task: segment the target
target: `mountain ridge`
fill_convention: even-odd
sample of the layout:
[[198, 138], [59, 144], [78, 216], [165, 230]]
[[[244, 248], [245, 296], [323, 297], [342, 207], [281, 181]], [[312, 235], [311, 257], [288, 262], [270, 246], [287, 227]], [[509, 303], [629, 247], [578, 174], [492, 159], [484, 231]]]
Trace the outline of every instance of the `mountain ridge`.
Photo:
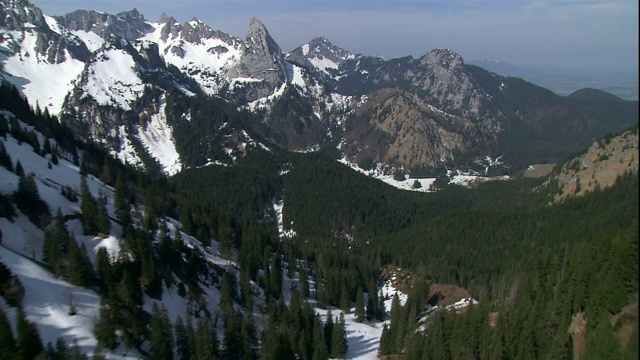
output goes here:
[[[119, 154], [119, 145], [131, 136], [139, 137], [131, 126], [145, 126], [144, 108], [157, 108], [158, 99], [140, 95], [151, 89], [178, 95], [166, 97], [167, 106], [163, 109], [172, 143], [177, 143], [175, 128], [195, 114], [204, 114], [201, 109], [185, 109], [175, 101], [190, 102], [195, 98], [217, 98], [228, 104], [214, 109], [228, 117], [243, 117], [242, 126], [276, 145], [291, 151], [326, 149], [354, 163], [364, 157], [383, 166], [411, 171], [420, 168], [467, 167], [484, 158], [503, 156], [507, 166], [494, 171], [516, 171], [532, 163], [558, 161], [590, 143], [592, 138], [621, 130], [637, 121], [637, 109], [629, 102], [616, 103], [610, 98], [599, 104], [560, 97], [519, 79], [503, 77], [465, 63], [461, 56], [448, 49], [433, 49], [417, 59], [410, 56], [386, 61], [380, 58], [351, 53], [334, 45], [325, 37], [317, 37], [288, 53], [283, 53], [264, 25], [255, 18], [249, 20], [245, 40], [239, 39], [212, 28], [195, 18], [181, 25], [165, 13], [155, 22], [149, 22], [135, 9], [113, 15], [91, 11], [78, 11], [59, 17], [38, 16], [37, 8], [25, 0], [15, 1], [3, 0], [3, 14], [20, 14], [30, 26], [14, 30], [5, 19], [2, 32], [14, 37], [6, 41], [0, 56], [3, 77], [18, 86], [29, 100], [73, 123], [79, 135], [90, 136]], [[401, 89], [417, 99], [402, 106], [388, 107], [386, 111], [410, 110], [405, 123], [420, 122], [423, 104], [469, 125], [447, 130], [455, 141], [447, 146], [423, 145], [438, 139], [413, 135], [422, 145], [386, 155], [387, 142], [401, 144], [398, 132], [387, 132], [382, 143], [379, 136], [369, 137], [371, 144], [358, 137], [379, 131], [372, 119], [358, 120], [365, 113], [354, 111], [358, 106], [376, 107], [367, 98], [379, 91]], [[229, 162], [232, 157], [224, 158], [224, 147], [211, 142], [220, 137], [217, 131], [207, 133], [194, 128], [198, 133], [193, 152], [214, 152], [219, 154], [185, 166], [198, 166], [217, 161]], [[96, 74], [96, 64], [102, 63], [129, 75], [112, 82], [106, 70]], [[443, 122], [423, 122], [425, 132], [435, 134], [446, 128]], [[45, 86], [51, 79], [38, 74], [47, 66], [56, 73], [55, 86]], [[84, 88], [89, 79], [95, 86], [95, 93]], [[603, 109], [616, 113], [613, 123]], [[115, 43], [123, 48], [117, 52], [109, 50]], [[395, 113], [392, 118], [402, 118], [403, 113]], [[364, 155], [363, 148], [376, 149]], [[183, 158], [187, 155], [180, 149], [179, 156]]]

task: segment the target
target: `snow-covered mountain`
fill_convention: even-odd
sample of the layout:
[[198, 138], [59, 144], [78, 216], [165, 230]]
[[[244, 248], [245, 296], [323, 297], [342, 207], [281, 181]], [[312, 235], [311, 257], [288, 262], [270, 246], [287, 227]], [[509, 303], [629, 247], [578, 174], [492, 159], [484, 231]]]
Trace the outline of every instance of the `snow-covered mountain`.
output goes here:
[[[148, 158], [160, 163], [162, 171], [172, 175], [184, 167], [233, 162], [228, 149], [243, 148], [245, 141], [222, 145], [219, 140], [233, 138], [232, 134], [248, 133], [259, 142], [270, 143], [294, 151], [326, 150], [357, 164], [364, 160], [409, 172], [419, 169], [469, 168], [476, 160], [504, 155], [504, 164], [516, 168], [535, 162], [557, 160], [588, 144], [591, 139], [623, 129], [637, 120], [637, 105], [613, 102], [608, 109], [617, 113], [614, 117], [591, 104], [561, 97], [519, 79], [502, 77], [465, 63], [461, 56], [447, 49], [435, 49], [416, 59], [409, 57], [388, 60], [350, 53], [320, 36], [285, 54], [260, 20], [250, 18], [245, 40], [214, 29], [195, 18], [182, 24], [166, 14], [151, 22], [135, 9], [113, 15], [100, 12], [79, 10], [63, 16], [49, 17], [26, 0], [1, 0], [0, 5], [0, 76], [17, 86], [31, 103], [59, 116], [81, 136], [87, 136], [108, 147], [123, 160], [149, 167]], [[402, 93], [402, 106], [383, 94]], [[147, 129], [152, 124], [153, 136]]]

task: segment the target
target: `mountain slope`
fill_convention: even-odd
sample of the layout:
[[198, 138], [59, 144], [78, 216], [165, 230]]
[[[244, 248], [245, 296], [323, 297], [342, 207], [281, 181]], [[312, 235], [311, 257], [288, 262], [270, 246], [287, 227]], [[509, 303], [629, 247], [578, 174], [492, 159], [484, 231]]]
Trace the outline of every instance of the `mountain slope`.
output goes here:
[[[149, 167], [160, 161], [162, 170], [172, 175], [182, 167], [201, 166], [210, 163], [232, 163], [233, 156], [224, 155], [230, 147], [220, 144], [220, 138], [244, 132], [291, 151], [324, 151], [357, 164], [364, 159], [408, 172], [435, 171], [444, 166], [465, 169], [481, 159], [501, 157], [506, 166], [498, 171], [515, 173], [533, 163], [558, 162], [606, 134], [620, 131], [637, 122], [637, 102], [619, 101], [607, 96], [561, 96], [516, 78], [503, 77], [466, 63], [459, 54], [447, 49], [435, 49], [416, 59], [409, 57], [388, 60], [350, 53], [324, 38], [316, 38], [285, 55], [259, 19], [250, 19], [244, 41], [214, 29], [195, 18], [181, 25], [165, 14], [155, 22], [147, 21], [136, 9], [114, 15], [90, 11], [77, 11], [64, 16], [48, 17], [26, 0], [2, 0], [2, 43], [0, 55], [2, 77], [19, 87], [27, 98], [71, 125], [78, 135], [91, 137], [134, 164]], [[161, 142], [175, 149], [166, 161], [141, 133], [152, 116], [159, 116], [160, 103], [166, 103]], [[402, 131], [383, 130], [378, 123], [386, 121], [370, 111], [355, 110], [364, 104], [364, 109], [384, 108], [384, 118], [405, 124]], [[407, 95], [401, 107], [374, 103], [386, 99], [382, 94], [400, 90]], [[198, 115], [211, 113], [211, 106], [218, 115], [212, 126]], [[222, 118], [241, 118], [229, 130], [220, 131], [225, 122]], [[435, 112], [457, 121], [451, 125], [434, 118]], [[181, 128], [195, 132], [187, 142]], [[413, 145], [405, 143], [402, 136], [409, 136]], [[196, 115], [201, 119], [187, 126]]]

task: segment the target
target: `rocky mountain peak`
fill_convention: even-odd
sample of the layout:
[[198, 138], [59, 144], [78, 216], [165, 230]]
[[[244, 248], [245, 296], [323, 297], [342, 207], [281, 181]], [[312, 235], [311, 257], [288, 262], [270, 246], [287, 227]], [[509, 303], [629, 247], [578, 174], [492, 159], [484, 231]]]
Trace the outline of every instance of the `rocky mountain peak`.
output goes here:
[[55, 18], [60, 24], [72, 31], [76, 31], [80, 30], [88, 32], [93, 32], [106, 40], [113, 34], [129, 41], [132, 41], [146, 34], [150, 29], [150, 25], [147, 24], [143, 16], [135, 9], [134, 9], [114, 15], [91, 10], [78, 10]]
[[48, 26], [47, 26], [42, 13], [40, 9], [34, 6], [26, 0], [2, 0], [0, 3], [0, 27], [7, 28], [8, 30], [21, 31], [27, 28], [35, 28], [36, 31], [44, 31], [48, 30]]
[[163, 13], [162, 13], [156, 22], [162, 26], [160, 39], [166, 42], [170, 37], [173, 38], [177, 37], [182, 30], [182, 25], [178, 23], [176, 19]]
[[342, 61], [346, 59], [355, 56], [348, 51], [337, 46], [332, 43], [325, 37], [317, 37], [308, 43], [309, 49], [309, 53], [314, 54], [321, 55], [334, 61]]
[[282, 51], [278, 45], [269, 34], [265, 26], [257, 19], [252, 17], [249, 22], [244, 49], [239, 64], [231, 68], [228, 72], [229, 78], [247, 77], [265, 81], [257, 86], [251, 86], [251, 89], [247, 91], [246, 100], [251, 101], [270, 95], [273, 91], [287, 81], [287, 69]]
[[214, 32], [210, 27], [198, 19], [194, 17], [192, 20], [184, 23], [181, 33], [184, 40], [191, 43], [201, 43], [202, 39], [212, 37]]
[[434, 49], [426, 54], [420, 59], [422, 63], [428, 66], [445, 68], [446, 69], [452, 70], [464, 64], [462, 56], [448, 49]]

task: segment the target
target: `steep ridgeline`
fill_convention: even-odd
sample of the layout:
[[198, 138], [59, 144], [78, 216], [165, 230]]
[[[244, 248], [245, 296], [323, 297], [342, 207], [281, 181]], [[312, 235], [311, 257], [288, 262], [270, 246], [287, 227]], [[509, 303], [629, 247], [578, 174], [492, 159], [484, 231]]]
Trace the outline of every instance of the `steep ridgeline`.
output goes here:
[[501, 157], [506, 167], [496, 171], [516, 171], [530, 164], [561, 161], [598, 138], [638, 122], [637, 102], [627, 102], [611, 96], [560, 96], [519, 79], [499, 76], [476, 66], [466, 65], [461, 56], [447, 49], [433, 49], [420, 58], [407, 57], [388, 60], [348, 52], [320, 36], [285, 54], [258, 19], [250, 19], [245, 40], [217, 31], [195, 18], [182, 24], [164, 14], [156, 22], [148, 21], [136, 9], [113, 15], [99, 12], [79, 10], [63, 16], [48, 17], [26, 0], [1, 0], [0, 75], [20, 89], [30, 102], [59, 116], [81, 134], [104, 144], [123, 160], [147, 167], [159, 162], [162, 171], [173, 174], [182, 168], [217, 163], [230, 164], [259, 138], [291, 151], [326, 151], [351, 163], [367, 163], [416, 173], [440, 168], [479, 169], [478, 160]]

